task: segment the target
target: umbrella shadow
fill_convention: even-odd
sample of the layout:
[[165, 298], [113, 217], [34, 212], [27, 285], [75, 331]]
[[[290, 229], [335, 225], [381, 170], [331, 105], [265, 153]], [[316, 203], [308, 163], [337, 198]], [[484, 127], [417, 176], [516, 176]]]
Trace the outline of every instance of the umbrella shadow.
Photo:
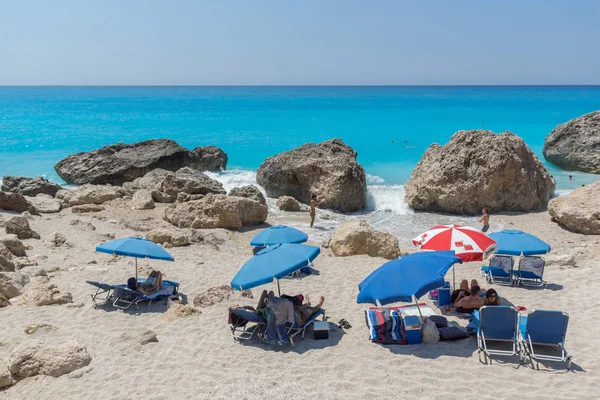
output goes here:
[[[146, 301], [131, 306], [127, 309], [115, 308], [112, 303], [100, 304], [96, 305], [94, 308], [107, 312], [122, 312], [131, 315], [156, 314], [161, 314], [167, 311], [169, 306], [168, 301], [168, 297], [162, 299], [150, 302]], [[181, 300], [181, 304], [188, 304], [188, 299], [187, 295], [180, 293], [177, 294]]]
[[425, 359], [435, 359], [446, 356], [453, 357], [470, 358], [477, 350], [476, 340], [475, 336], [454, 341], [441, 341], [434, 344], [428, 344], [424, 343], [411, 345], [399, 345], [377, 344], [388, 349], [391, 353], [401, 355], [411, 355]]
[[294, 344], [288, 342], [282, 345], [269, 345], [257, 339], [242, 341], [238, 341], [241, 345], [259, 348], [265, 351], [285, 353], [294, 353], [303, 354], [310, 351], [319, 350], [331, 347], [337, 346], [345, 334], [345, 332], [335, 324], [328, 322], [329, 330], [329, 337], [326, 339], [315, 339], [312, 325], [306, 328], [304, 339], [302, 339], [301, 334], [294, 337]]
[[243, 233], [250, 232], [258, 230], [263, 230], [271, 227], [273, 225], [271, 224], [266, 222], [259, 225], [246, 226], [240, 227], [242, 228], [237, 229], [237, 231]]

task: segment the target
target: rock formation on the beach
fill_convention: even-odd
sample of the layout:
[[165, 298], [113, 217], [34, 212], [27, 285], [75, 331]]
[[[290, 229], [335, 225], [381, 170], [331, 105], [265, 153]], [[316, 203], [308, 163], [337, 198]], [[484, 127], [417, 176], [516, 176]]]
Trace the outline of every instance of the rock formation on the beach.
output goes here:
[[120, 334], [111, 340], [111, 345], [115, 347], [120, 347], [143, 346], [150, 343], [155, 343], [159, 342], [156, 335], [155, 331], [147, 329], [141, 328], [135, 328]]
[[19, 257], [23, 257], [27, 256], [25, 246], [22, 241], [17, 238], [13, 236], [7, 237], [0, 237], [0, 243], [6, 247], [13, 255]]
[[65, 235], [59, 232], [53, 232], [48, 236], [44, 242], [44, 245], [49, 248], [56, 248], [65, 246], [66, 247], [72, 247], [71, 243], [67, 242]]
[[237, 187], [233, 188], [228, 194], [230, 196], [235, 196], [249, 198], [255, 200], [264, 205], [266, 205], [266, 199], [257, 187], [253, 185], [245, 185], [247, 186]]
[[61, 193], [61, 198], [72, 206], [88, 204], [101, 204], [108, 201], [123, 197], [126, 193], [122, 188], [113, 186], [84, 184], [85, 185], [80, 186], [66, 194]]
[[[13, 383], [12, 376], [9, 369], [8, 363], [2, 360], [0, 360], [0, 389], [11, 386]], [[1, 298], [0, 301], [1, 303]]]
[[36, 232], [31, 229], [27, 219], [19, 216], [11, 218], [7, 223], [5, 227], [6, 233], [11, 234], [15, 234], [18, 239], [28, 239], [32, 238], [36, 239], [40, 239], [40, 235]]
[[244, 226], [257, 225], [262, 223], [267, 219], [268, 213], [267, 207], [254, 200], [241, 197], [211, 194], [199, 200], [183, 203], [175, 203], [165, 210], [164, 216], [166, 220], [176, 226], [183, 228], [210, 229], [215, 228], [238, 229]]
[[276, 198], [285, 195], [291, 196], [301, 202], [309, 203], [311, 195], [316, 194], [327, 201], [321, 207], [338, 210], [342, 212], [355, 212], [364, 209], [366, 205], [366, 175], [364, 169], [356, 161], [357, 153], [340, 139], [333, 139], [319, 144], [309, 143], [293, 150], [276, 155], [265, 160], [257, 171], [257, 182], [264, 187], [268, 196]]
[[203, 308], [211, 306], [221, 302], [227, 299], [233, 294], [233, 290], [230, 286], [226, 285], [211, 288], [195, 297], [193, 301], [194, 306], [197, 307]]
[[152, 197], [154, 201], [164, 203], [171, 203], [177, 200], [179, 194], [184, 193], [190, 195], [205, 195], [210, 193], [219, 194], [225, 194], [226, 192], [221, 183], [209, 177], [203, 173], [186, 167], [173, 172], [162, 169], [156, 169], [135, 180], [132, 182], [128, 182], [123, 185], [124, 189], [131, 193], [141, 190], [147, 190], [152, 192]]
[[294, 198], [290, 196], [280, 196], [277, 201], [276, 205], [280, 210], [285, 211], [300, 211], [301, 209], [300, 203]]
[[190, 238], [192, 242], [210, 246], [217, 250], [219, 250], [229, 239], [229, 232], [224, 229], [191, 229]]
[[600, 174], [600, 111], [596, 111], [584, 115], [557, 126], [552, 131], [546, 138], [544, 143], [543, 152], [545, 158], [552, 163], [564, 169], [581, 171]]
[[147, 210], [155, 208], [155, 203], [152, 196], [152, 191], [143, 189], [141, 190], [137, 190], [133, 195], [132, 200], [130, 204], [131, 208], [137, 210]]
[[153, 241], [154, 243], [167, 245], [165, 246], [170, 247], [176, 247], [185, 246], [190, 244], [190, 240], [188, 236], [180, 232], [171, 231], [171, 230], [163, 228], [158, 228], [149, 232], [145, 235], [146, 239]]
[[473, 215], [480, 213], [482, 208], [487, 208], [489, 212], [510, 211], [528, 211], [544, 209], [555, 191], [555, 183], [542, 164], [521, 138], [509, 132], [498, 134], [483, 130], [472, 130], [456, 132], [444, 147], [434, 143], [427, 150], [413, 171], [409, 180], [405, 185], [405, 201], [413, 209], [423, 211], [434, 211]]
[[58, 162], [55, 166], [55, 170], [62, 179], [69, 183], [76, 184], [107, 184], [121, 185], [125, 182], [130, 182], [157, 168], [174, 171], [184, 167], [190, 167], [194, 169], [215, 171], [227, 168], [227, 155], [215, 146], [199, 147], [191, 151], [168, 139], [158, 139], [129, 144], [121, 143], [104, 147], [90, 152], [84, 152], [71, 155]]
[[64, 304], [73, 302], [71, 293], [63, 293], [53, 284], [47, 283], [43, 283], [38, 285], [32, 286], [33, 284], [28, 286], [27, 289], [20, 298], [20, 304], [31, 306], [41, 306], [57, 304]]
[[83, 204], [85, 205], [80, 205], [71, 207], [71, 212], [74, 213], [80, 213], [99, 212], [105, 210], [104, 206], [93, 204]]
[[9, 300], [15, 297], [20, 296], [23, 292], [24, 286], [29, 283], [29, 277], [23, 274], [15, 272], [0, 272], [0, 292], [5, 298]]
[[88, 365], [92, 359], [85, 346], [76, 341], [57, 345], [52, 345], [41, 343], [24, 345], [14, 351], [9, 358], [9, 368], [12, 375], [15, 380], [38, 375], [45, 375], [54, 377], [58, 377]]
[[168, 309], [162, 316], [165, 319], [170, 322], [180, 318], [185, 318], [203, 313], [198, 309], [187, 304], [176, 303], [171, 305]]
[[11, 252], [4, 245], [0, 243], [0, 271], [15, 271], [15, 265], [12, 260], [13, 256]]
[[54, 197], [57, 191], [62, 189], [60, 185], [49, 181], [42, 177], [31, 178], [16, 176], [9, 176], [7, 175], [3, 177], [1, 188], [1, 191], [18, 193], [25, 196], [35, 197], [39, 194], [45, 194]]
[[34, 206], [22, 195], [17, 193], [5, 192], [0, 191], [0, 209], [9, 211], [13, 211], [21, 213], [27, 211], [35, 215], [39, 215], [36, 210]]
[[600, 234], [600, 181], [581, 187], [568, 194], [559, 196], [551, 200], [548, 205], [548, 212], [560, 225], [573, 232], [585, 234]]
[[388, 259], [398, 258], [401, 254], [397, 238], [390, 233], [378, 231], [369, 226], [367, 222], [363, 220], [352, 220], [345, 223], [336, 229], [331, 238], [329, 245], [334, 255], [339, 256], [348, 256], [364, 254], [374, 257], [380, 257]]
[[34, 197], [25, 196], [27, 200], [32, 204], [37, 211], [42, 214], [56, 213], [60, 211], [62, 207], [62, 201], [47, 194], [41, 193]]

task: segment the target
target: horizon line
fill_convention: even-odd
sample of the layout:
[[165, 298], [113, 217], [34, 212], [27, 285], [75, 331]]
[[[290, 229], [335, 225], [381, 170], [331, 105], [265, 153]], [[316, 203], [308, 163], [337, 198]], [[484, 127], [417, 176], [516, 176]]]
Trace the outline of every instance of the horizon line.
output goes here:
[[31, 87], [127, 87], [600, 87], [600, 83], [596, 84], [5, 84], [0, 84], [0, 88]]

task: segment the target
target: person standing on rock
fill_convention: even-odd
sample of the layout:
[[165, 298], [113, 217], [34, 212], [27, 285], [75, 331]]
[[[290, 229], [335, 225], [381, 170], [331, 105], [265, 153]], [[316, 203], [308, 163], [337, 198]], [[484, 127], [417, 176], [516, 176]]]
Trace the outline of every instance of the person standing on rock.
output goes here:
[[482, 232], [486, 233], [489, 229], [489, 216], [488, 212], [486, 208], [483, 208], [482, 211], [482, 217], [478, 218], [478, 221], [483, 223], [483, 225]]
[[325, 202], [325, 199], [321, 199], [320, 201], [317, 200], [317, 196], [318, 195], [314, 194], [311, 196], [310, 205], [310, 216], [311, 220], [310, 225], [311, 229], [313, 227], [316, 214], [316, 207], [317, 207]]

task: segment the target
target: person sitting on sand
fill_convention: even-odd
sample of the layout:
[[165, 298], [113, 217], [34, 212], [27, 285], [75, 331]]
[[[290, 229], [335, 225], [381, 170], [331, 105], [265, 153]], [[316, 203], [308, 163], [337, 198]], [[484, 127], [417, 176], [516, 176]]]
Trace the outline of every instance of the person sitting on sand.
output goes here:
[[468, 310], [478, 309], [484, 305], [484, 298], [480, 297], [481, 292], [482, 290], [477, 282], [474, 278], [471, 282], [471, 286], [469, 290], [468, 280], [463, 280], [461, 284], [453, 304], [455, 308], [470, 309]]
[[482, 232], [486, 233], [489, 229], [489, 216], [487, 208], [483, 208], [482, 211], [482, 217], [478, 218], [478, 221], [483, 223], [483, 225]]
[[152, 271], [149, 276], [142, 284], [137, 287], [137, 291], [144, 294], [151, 294], [163, 288], [162, 279], [162, 273], [159, 271]]
[[310, 216], [311, 220], [310, 225], [311, 229], [313, 227], [316, 214], [316, 207], [317, 207], [325, 202], [325, 199], [321, 199], [320, 201], [317, 200], [317, 196], [318, 195], [314, 194], [311, 196], [310, 205]]

